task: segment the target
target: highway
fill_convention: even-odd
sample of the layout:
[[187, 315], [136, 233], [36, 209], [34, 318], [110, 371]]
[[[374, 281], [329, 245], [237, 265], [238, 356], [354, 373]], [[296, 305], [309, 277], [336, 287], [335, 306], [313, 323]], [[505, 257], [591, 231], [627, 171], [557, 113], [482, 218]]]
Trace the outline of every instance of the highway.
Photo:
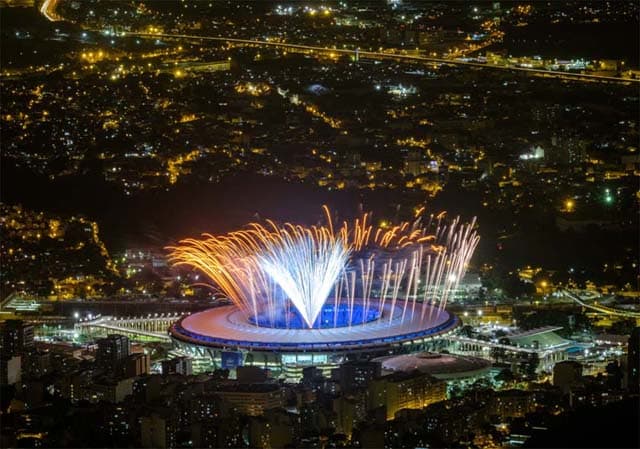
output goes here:
[[101, 316], [88, 320], [81, 320], [75, 324], [75, 329], [83, 331], [101, 330], [110, 333], [124, 334], [133, 338], [142, 337], [166, 342], [170, 342], [170, 338], [167, 332], [170, 326], [185, 314], [161, 314], [160, 316], [134, 317], [125, 317]]
[[582, 306], [606, 314], [611, 315], [622, 316], [628, 318], [640, 319], [640, 312], [612, 308], [599, 304], [595, 301], [592, 303], [587, 302], [587, 300], [567, 290], [564, 290], [561, 292]]
[[362, 58], [378, 60], [390, 59], [402, 61], [445, 65], [464, 66], [478, 68], [500, 70], [514, 72], [522, 72], [542, 76], [570, 80], [604, 82], [631, 83], [640, 83], [640, 79], [623, 78], [547, 70], [509, 66], [503, 66], [423, 56], [406, 55], [380, 52], [322, 47], [262, 40], [242, 39], [223, 37], [216, 37], [201, 35], [157, 33], [138, 33], [132, 32], [123, 34], [127, 36], [145, 38], [182, 39], [187, 40], [214, 41], [245, 45], [287, 49], [297, 51], [303, 51], [313, 54], [346, 55], [353, 56], [357, 55]]
[[40, 8], [41, 15], [42, 13], [46, 19], [52, 22], [59, 21], [63, 19], [55, 13], [55, 9], [57, 6], [59, 0], [45, 0]]
[[[154, 33], [125, 33], [125, 35], [146, 38], [184, 39], [189, 40], [212, 41], [225, 42], [246, 45], [288, 49], [312, 53], [340, 55], [357, 55], [363, 58], [378, 60], [389, 59], [401, 61], [472, 67], [478, 68], [528, 73], [540, 76], [569, 80], [626, 83], [640, 83], [640, 79], [634, 79], [556, 71], [510, 66], [504, 66], [431, 57], [407, 55], [370, 51], [331, 48], [291, 43], [275, 42], [264, 40], [242, 39], [223, 37], [216, 37], [201, 35]], [[59, 21], [64, 19], [55, 13], [59, 0], [45, 0], [39, 11], [50, 21]]]

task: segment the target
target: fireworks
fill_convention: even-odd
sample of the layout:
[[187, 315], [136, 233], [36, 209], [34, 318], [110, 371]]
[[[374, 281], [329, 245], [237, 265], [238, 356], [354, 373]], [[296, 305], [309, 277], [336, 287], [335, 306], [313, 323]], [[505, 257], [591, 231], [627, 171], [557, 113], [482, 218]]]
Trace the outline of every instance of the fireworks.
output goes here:
[[308, 227], [290, 224], [278, 225], [270, 220], [264, 225], [252, 222], [246, 229], [220, 236], [204, 235], [202, 239], [184, 239], [177, 247], [170, 247], [172, 264], [192, 267], [203, 272], [212, 282], [211, 286], [218, 289], [235, 303], [256, 326], [295, 328], [299, 317], [306, 328], [350, 326], [365, 323], [372, 316], [390, 322], [398, 316], [381, 316], [383, 309], [397, 310], [401, 320], [430, 319], [434, 309], [437, 313], [445, 307], [448, 298], [462, 277], [479, 239], [474, 229], [475, 221], [464, 225], [457, 219], [445, 224], [444, 213], [423, 222], [422, 210], [418, 210], [414, 222], [404, 222], [396, 226], [373, 226], [370, 213], [334, 228], [329, 209], [325, 208], [326, 224]]

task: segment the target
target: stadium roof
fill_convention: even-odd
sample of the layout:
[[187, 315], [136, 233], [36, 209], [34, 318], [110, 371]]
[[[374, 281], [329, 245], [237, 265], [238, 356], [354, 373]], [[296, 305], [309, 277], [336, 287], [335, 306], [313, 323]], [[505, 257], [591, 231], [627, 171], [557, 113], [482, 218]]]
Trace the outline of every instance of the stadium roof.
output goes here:
[[250, 324], [242, 312], [234, 306], [224, 306], [210, 309], [184, 317], [170, 328], [170, 332], [173, 337], [190, 344], [218, 347], [231, 347], [258, 350], [281, 351], [307, 351], [314, 350], [323, 351], [339, 349], [360, 349], [382, 345], [399, 344], [432, 337], [450, 331], [458, 325], [459, 321], [455, 316], [431, 306], [430, 313], [425, 314], [424, 320], [417, 312], [414, 317], [407, 314], [407, 319], [402, 319], [402, 307], [397, 303], [394, 310], [391, 304], [383, 305], [385, 312], [382, 319], [361, 325], [324, 329], [289, 329], [258, 327]]
[[562, 327], [550, 326], [540, 328], [534, 329], [521, 333], [507, 336], [508, 339], [515, 345], [519, 347], [532, 348], [547, 349], [569, 345], [571, 341], [563, 338], [554, 332], [563, 328]]
[[420, 353], [416, 354], [407, 354], [376, 359], [382, 363], [383, 369], [395, 372], [410, 372], [415, 370], [432, 375], [437, 378], [447, 380], [449, 379], [471, 377], [483, 374], [489, 370], [492, 364], [488, 361], [480, 358], [447, 354], [425, 353]]

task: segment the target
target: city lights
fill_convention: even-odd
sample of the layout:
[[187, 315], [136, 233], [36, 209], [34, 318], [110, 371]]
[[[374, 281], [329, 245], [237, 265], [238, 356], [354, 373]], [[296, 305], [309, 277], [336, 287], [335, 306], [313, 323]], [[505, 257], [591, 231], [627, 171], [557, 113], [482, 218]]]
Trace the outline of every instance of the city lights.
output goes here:
[[640, 391], [639, 177], [638, 112], [640, 3], [631, 0], [574, 2], [303, 1], [137, 1], [1, 0], [0, 115], [3, 189], [0, 204], [0, 381], [2, 400], [0, 439], [6, 447], [319, 448], [471, 447], [481, 449], [528, 447], [638, 447], [637, 398]]

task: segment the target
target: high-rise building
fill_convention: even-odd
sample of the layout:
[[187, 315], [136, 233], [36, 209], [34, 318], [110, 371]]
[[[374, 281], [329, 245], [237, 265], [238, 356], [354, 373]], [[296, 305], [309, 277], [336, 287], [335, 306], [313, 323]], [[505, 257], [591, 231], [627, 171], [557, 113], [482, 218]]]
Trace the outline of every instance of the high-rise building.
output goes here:
[[632, 331], [628, 342], [627, 371], [628, 386], [629, 390], [636, 393], [640, 392], [640, 327], [636, 327]]
[[101, 366], [110, 367], [116, 366], [130, 355], [130, 343], [129, 338], [123, 335], [115, 334], [111, 334], [104, 338], [97, 340], [96, 362]]
[[0, 353], [4, 357], [11, 357], [15, 355], [20, 355], [34, 347], [34, 332], [33, 325], [25, 323], [21, 320], [6, 320], [0, 324], [1, 334], [0, 345]]
[[369, 361], [353, 361], [341, 365], [337, 370], [337, 375], [340, 385], [342, 391], [351, 391], [355, 389], [366, 387], [371, 381], [381, 375], [381, 365], [379, 362]]

